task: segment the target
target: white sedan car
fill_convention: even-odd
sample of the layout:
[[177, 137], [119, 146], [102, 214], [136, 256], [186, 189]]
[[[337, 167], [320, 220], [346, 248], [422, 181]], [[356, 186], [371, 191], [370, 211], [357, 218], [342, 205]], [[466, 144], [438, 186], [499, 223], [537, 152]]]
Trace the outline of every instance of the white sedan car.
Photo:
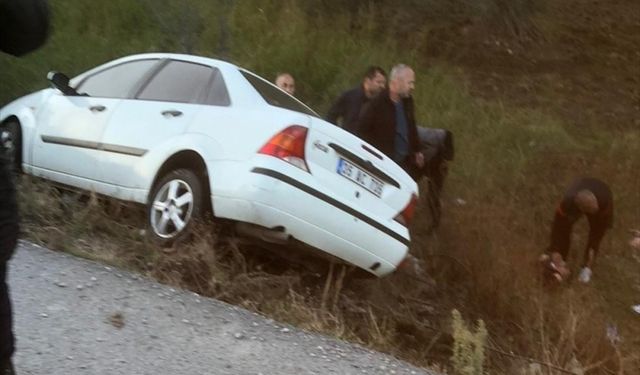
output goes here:
[[197, 56], [161, 53], [129, 56], [101, 65], [70, 80], [60, 73], [49, 73], [52, 86], [18, 99], [0, 109], [0, 132], [17, 170], [49, 180], [126, 201], [147, 205], [149, 233], [159, 243], [168, 245], [188, 232], [193, 221], [209, 210], [216, 217], [235, 221], [242, 232], [273, 242], [301, 242], [315, 249], [380, 276], [390, 273], [406, 258], [410, 239], [407, 226], [416, 204], [417, 185], [398, 165], [361, 139], [323, 120], [304, 104], [255, 74], [226, 62]]

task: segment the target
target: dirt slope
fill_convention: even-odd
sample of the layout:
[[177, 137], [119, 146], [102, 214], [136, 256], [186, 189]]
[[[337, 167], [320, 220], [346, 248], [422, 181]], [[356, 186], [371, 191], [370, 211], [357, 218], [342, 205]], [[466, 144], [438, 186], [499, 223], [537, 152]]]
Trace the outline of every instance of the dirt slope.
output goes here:
[[563, 1], [548, 1], [535, 12], [530, 20], [522, 24], [518, 33], [494, 29], [480, 22], [469, 21], [445, 33], [446, 37], [438, 39], [432, 53], [461, 66], [471, 80], [474, 93], [481, 96], [500, 99], [523, 106], [547, 109], [562, 116], [565, 121], [574, 125], [600, 124], [621, 129], [640, 126], [640, 0], [567, 0]]

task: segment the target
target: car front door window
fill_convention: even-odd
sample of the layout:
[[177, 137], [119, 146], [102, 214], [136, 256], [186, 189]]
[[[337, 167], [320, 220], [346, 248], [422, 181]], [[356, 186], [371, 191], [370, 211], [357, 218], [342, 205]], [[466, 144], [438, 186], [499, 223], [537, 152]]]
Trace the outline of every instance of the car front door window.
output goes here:
[[103, 70], [84, 79], [79, 85], [77, 89], [78, 92], [94, 97], [113, 98], [128, 98], [132, 91], [141, 80], [158, 61], [157, 59], [146, 59], [120, 64]]

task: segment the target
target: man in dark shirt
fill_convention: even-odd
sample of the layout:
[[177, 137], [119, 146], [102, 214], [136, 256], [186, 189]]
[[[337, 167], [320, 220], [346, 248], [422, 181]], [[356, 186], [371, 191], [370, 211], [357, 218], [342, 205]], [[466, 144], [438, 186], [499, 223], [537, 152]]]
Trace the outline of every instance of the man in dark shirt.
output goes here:
[[424, 166], [424, 156], [420, 151], [420, 146], [415, 119], [413, 101], [411, 96], [415, 83], [415, 73], [409, 66], [401, 64], [392, 68], [389, 77], [389, 87], [374, 99], [363, 109], [356, 126], [356, 134], [374, 146], [398, 164], [415, 179], [419, 178], [420, 173], [419, 169]]
[[[599, 249], [600, 243], [607, 230], [612, 227], [613, 219], [613, 195], [607, 184], [600, 180], [594, 178], [584, 177], [573, 182], [566, 192], [555, 213], [551, 234], [551, 243], [548, 249], [552, 261], [550, 265], [553, 266], [557, 263], [566, 262], [570, 247], [570, 238], [573, 225], [584, 213], [589, 221], [589, 236], [583, 259], [582, 269], [578, 280], [587, 284], [590, 280], [594, 261]], [[552, 262], [556, 258], [559, 262]]]
[[355, 127], [363, 106], [378, 95], [386, 87], [386, 73], [381, 67], [375, 66], [371, 66], [366, 71], [361, 85], [345, 92], [341, 94], [331, 107], [326, 117], [327, 121], [340, 126], [344, 129], [352, 133], [356, 132]]

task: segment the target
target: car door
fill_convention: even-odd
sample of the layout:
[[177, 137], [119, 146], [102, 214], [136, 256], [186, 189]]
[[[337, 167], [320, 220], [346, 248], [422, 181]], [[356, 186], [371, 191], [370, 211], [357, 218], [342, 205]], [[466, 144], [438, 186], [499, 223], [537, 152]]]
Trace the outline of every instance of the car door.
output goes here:
[[[189, 125], [205, 105], [220, 99], [211, 94], [211, 88], [217, 79], [221, 79], [219, 71], [211, 66], [177, 60], [166, 60], [163, 67], [142, 87], [134, 99], [123, 100], [111, 119], [102, 139], [103, 144], [119, 148], [120, 152], [111, 153], [101, 160], [101, 165], [104, 181], [115, 186], [137, 189], [147, 189], [156, 172], [143, 167], [146, 158], [155, 158], [162, 161], [169, 157], [173, 142], [186, 131]], [[228, 103], [228, 96], [224, 100]]]
[[98, 165], [104, 151], [100, 142], [109, 120], [124, 98], [128, 96], [145, 75], [159, 61], [156, 59], [129, 62], [108, 67], [87, 77], [80, 82], [76, 90], [83, 95], [65, 95], [56, 90], [50, 97], [39, 115], [39, 121], [34, 140], [33, 163], [36, 174], [56, 181], [88, 189], [96, 190], [95, 182], [101, 178]]

